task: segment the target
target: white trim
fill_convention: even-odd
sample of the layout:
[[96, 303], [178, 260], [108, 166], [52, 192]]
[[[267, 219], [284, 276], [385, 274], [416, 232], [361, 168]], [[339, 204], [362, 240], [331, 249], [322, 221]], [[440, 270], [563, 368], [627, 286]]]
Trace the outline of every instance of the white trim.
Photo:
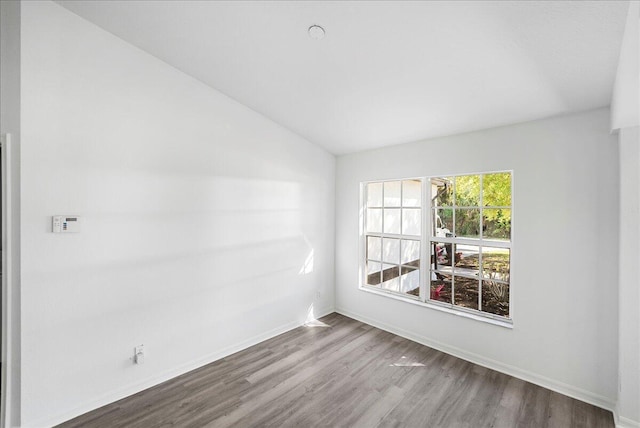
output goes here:
[[[422, 231], [420, 238], [420, 285], [419, 300], [423, 302], [429, 300], [431, 286], [430, 259], [430, 243], [427, 237], [431, 234], [433, 213], [429, 210], [428, 212], [423, 212]], [[425, 207], [425, 201], [430, 201], [432, 196], [430, 180], [426, 178], [421, 178], [422, 194], [421, 206]]]
[[[483, 265], [483, 261], [484, 247], [478, 247], [478, 265], [479, 269], [478, 274], [478, 296], [477, 307], [479, 311], [483, 311], [482, 302], [482, 291], [484, 274]], [[483, 203], [484, 195], [484, 174], [479, 174], [479, 215], [480, 227], [479, 232], [481, 241], [484, 241], [484, 218], [483, 213], [485, 208]], [[455, 251], [452, 269], [455, 273]], [[457, 204], [456, 198], [453, 204]], [[456, 228], [454, 223], [454, 233]], [[511, 193], [510, 195], [509, 194], [511, 200]]]
[[[191, 361], [176, 368], [167, 370], [157, 375], [108, 392], [98, 398], [86, 401], [75, 408], [61, 413], [36, 420], [27, 425], [22, 425], [23, 428], [34, 427], [54, 426], [96, 409], [145, 390], [206, 365], [214, 362], [240, 351], [304, 325], [307, 320], [291, 322], [227, 347], [219, 351]], [[318, 312], [317, 319], [335, 312], [335, 308], [328, 308]]]
[[635, 421], [625, 417], [619, 415], [619, 406], [617, 403], [613, 411], [614, 423], [616, 428], [640, 428], [640, 421]]
[[636, 421], [619, 415], [619, 403], [616, 403], [614, 410], [613, 408], [614, 423], [616, 428], [640, 428], [640, 421]]
[[383, 323], [363, 315], [338, 307], [335, 312], [405, 338], [456, 357], [475, 364], [512, 376], [595, 406], [614, 412], [614, 403], [611, 399], [571, 385], [510, 365], [452, 346], [440, 342], [389, 324]]
[[[440, 266], [437, 270], [432, 270], [432, 272], [436, 272], [445, 275], [449, 275], [449, 276], [453, 275], [466, 278], [473, 279], [482, 279], [503, 284], [509, 285], [510, 283], [506, 281], [499, 279], [493, 278], [489, 278], [485, 276], [480, 276], [479, 272], [473, 274], [459, 271], [454, 269], [452, 270], [448, 269], [444, 269]], [[444, 266], [447, 267], [449, 266]]]
[[[361, 262], [366, 259], [367, 255], [366, 243], [366, 218], [367, 214], [365, 206], [365, 202], [367, 199], [367, 187], [366, 183], [360, 183], [359, 200], [359, 209], [360, 213], [358, 234], [359, 232], [358, 260], [359, 272], [358, 283], [361, 284], [366, 283], [368, 277], [367, 272], [367, 266], [366, 262]], [[334, 275], [334, 281], [335, 279], [335, 273]], [[334, 290], [335, 288], [335, 282], [334, 284]]]
[[510, 248], [512, 243], [511, 241], [505, 241], [482, 239], [458, 237], [453, 238], [441, 237], [429, 236], [428, 239], [432, 242], [452, 243], [473, 246], [478, 246], [494, 248]]
[[640, 428], [640, 422], [638, 421], [634, 421], [630, 419], [617, 415], [617, 412], [614, 411], [614, 419], [616, 428]]
[[390, 298], [440, 311], [454, 315], [479, 321], [507, 328], [513, 328], [513, 321], [509, 319], [471, 309], [433, 300], [421, 301], [418, 297], [414, 297], [405, 293], [401, 293], [366, 285], [360, 285], [359, 290], [385, 297]]
[[[473, 173], [403, 178], [380, 179], [360, 182], [359, 205], [360, 214], [359, 223], [359, 289], [412, 303], [419, 302], [422, 306], [440, 310], [478, 320], [511, 328], [513, 323], [511, 275], [509, 281], [497, 280], [498, 283], [509, 285], [509, 318], [503, 317], [482, 310], [482, 286], [485, 279], [482, 269], [482, 248], [497, 248], [508, 249], [510, 254], [509, 266], [512, 272], [513, 237], [514, 170], [501, 170]], [[480, 236], [476, 238], [453, 237], [449, 238], [433, 236], [434, 231], [431, 223], [434, 211], [442, 207], [432, 205], [431, 187], [434, 180], [450, 178], [454, 179], [452, 189], [453, 205], [444, 207], [452, 209], [454, 234], [456, 221], [456, 209], [469, 209], [477, 207], [458, 207], [456, 200], [456, 177], [478, 176], [480, 189], [478, 209], [480, 213]], [[421, 242], [419, 295], [417, 299], [410, 298], [404, 294], [382, 288], [384, 267], [384, 262], [369, 257], [367, 243], [368, 236], [383, 238], [418, 240]], [[479, 247], [479, 270], [477, 277], [457, 272], [447, 273], [452, 276], [451, 287], [451, 303], [444, 305], [430, 298], [431, 278], [434, 267], [432, 263], [432, 244], [439, 242], [458, 245], [471, 245]], [[384, 228], [384, 209], [399, 209], [401, 213], [404, 208], [403, 185], [404, 180], [419, 180], [422, 187], [422, 200], [420, 206], [422, 216], [420, 236], [402, 234], [403, 216], [400, 217], [400, 234], [385, 233]], [[484, 209], [494, 209], [502, 208], [511, 210], [511, 231], [509, 240], [484, 239], [482, 227], [483, 220], [482, 213]], [[510, 206], [483, 206], [484, 175], [508, 173], [510, 177]], [[455, 305], [455, 276], [478, 279], [478, 296], [477, 309], [469, 309]], [[384, 184], [390, 182], [400, 182], [400, 206], [385, 208], [384, 195]], [[367, 227], [367, 209], [381, 210], [382, 232], [368, 232]], [[368, 184], [382, 184], [382, 201], [380, 206], [368, 207]], [[369, 260], [381, 263], [380, 283], [376, 285], [368, 285], [368, 264]], [[382, 253], [379, 258], [384, 259]], [[403, 269], [399, 263], [399, 270]], [[400, 275], [400, 285], [402, 280]]]
[[12, 195], [11, 190], [11, 169], [12, 149], [11, 134], [8, 133], [0, 137], [1, 163], [1, 175], [2, 187], [1, 191], [2, 217], [2, 276], [1, 280], [2, 286], [2, 330], [1, 334], [2, 364], [0, 391], [0, 427], [7, 427], [10, 420], [11, 406], [8, 406], [8, 398], [12, 396], [11, 384], [12, 372], [12, 349], [10, 340], [12, 328], [11, 319], [12, 312], [10, 303], [12, 298], [11, 287], [12, 263], [12, 216], [9, 207]]
[[515, 204], [516, 195], [514, 191], [515, 188], [514, 183], [516, 179], [513, 170], [510, 170], [511, 176], [511, 217], [510, 219], [511, 223], [510, 240], [511, 246], [509, 251], [510, 253], [509, 260], [510, 258], [509, 275], [509, 317], [513, 323], [515, 318], [514, 314], [513, 298], [514, 288], [510, 285], [518, 282], [514, 280], [514, 272], [518, 272], [514, 267], [515, 265], [514, 260], [515, 236], [515, 232], [517, 228], [515, 224], [517, 221], [515, 213], [515, 209], [516, 203]]
[[[371, 232], [367, 231], [365, 236], [370, 236], [384, 238], [402, 239], [411, 240], [416, 240], [416, 241], [421, 239], [421, 235], [399, 234], [387, 233]], [[394, 207], [389, 209], [396, 209], [400, 210], [401, 208]], [[415, 209], [417, 210], [421, 208], [406, 208], [409, 209]], [[372, 209], [378, 209], [383, 210], [380, 208], [369, 208]], [[401, 209], [406, 209], [405, 207]]]

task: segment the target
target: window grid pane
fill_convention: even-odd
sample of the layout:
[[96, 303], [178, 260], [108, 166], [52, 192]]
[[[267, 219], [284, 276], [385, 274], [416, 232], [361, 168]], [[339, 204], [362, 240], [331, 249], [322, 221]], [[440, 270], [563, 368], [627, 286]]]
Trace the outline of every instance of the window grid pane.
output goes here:
[[[446, 177], [431, 179], [431, 188], [441, 192], [432, 196], [430, 211], [432, 209], [429, 252], [431, 257], [430, 268], [431, 283], [429, 299], [435, 302], [444, 302], [467, 309], [509, 318], [511, 214], [511, 172], [458, 176], [454, 177], [452, 209], [443, 202], [448, 195], [442, 196], [443, 184], [451, 181], [452, 177]], [[442, 299], [442, 293], [449, 290], [449, 286], [452, 291], [450, 296]], [[500, 242], [502, 247], [492, 247], [488, 241]], [[439, 238], [448, 238], [448, 242], [439, 242]], [[474, 246], [472, 241], [478, 241]], [[449, 271], [455, 274], [449, 276]]]
[[421, 180], [404, 180], [402, 183], [402, 206], [405, 207], [418, 207], [418, 208], [422, 206], [422, 189]]
[[402, 208], [402, 235], [412, 235], [419, 236], [421, 233], [421, 210], [418, 208]]
[[382, 207], [382, 200], [383, 202], [382, 194], [383, 188], [382, 183], [368, 183], [367, 186], [367, 207]]
[[383, 208], [384, 215], [383, 219], [384, 223], [383, 232], [386, 234], [401, 234], [401, 208]]
[[381, 238], [373, 236], [367, 236], [367, 258], [371, 260], [380, 261], [382, 260], [382, 245]]
[[[421, 178], [368, 183], [365, 188], [367, 192], [365, 205], [367, 284], [389, 291], [470, 311], [509, 319], [511, 243], [511, 172], [500, 172], [429, 178], [431, 201], [423, 199]], [[429, 259], [422, 266], [427, 267], [426, 294], [420, 297], [421, 267], [420, 246], [423, 232], [422, 214], [426, 208], [430, 216], [426, 252]]]
[[365, 272], [366, 276], [365, 283], [387, 291], [402, 293], [413, 298], [419, 298], [420, 288], [420, 239], [422, 228], [422, 179], [369, 183], [364, 187], [367, 193], [365, 203], [365, 246], [367, 266]]
[[380, 284], [381, 280], [381, 264], [380, 262], [368, 260], [367, 263], [367, 272], [366, 283], [369, 285], [374, 285], [376, 286]]
[[383, 205], [386, 207], [401, 207], [401, 181], [392, 181], [390, 182], [384, 182], [383, 193], [383, 198], [384, 200]]

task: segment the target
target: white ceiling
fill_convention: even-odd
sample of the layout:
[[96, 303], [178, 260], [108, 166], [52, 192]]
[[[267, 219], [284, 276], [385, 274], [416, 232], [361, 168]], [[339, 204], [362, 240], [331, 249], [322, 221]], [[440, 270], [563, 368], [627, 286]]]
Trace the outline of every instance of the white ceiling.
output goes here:
[[[629, 1], [583, 2], [579, 1], [465, 2], [381, 2], [260, 1], [254, 2], [188, 1], [58, 1], [61, 5], [331, 151], [338, 154], [497, 126], [609, 105]], [[323, 25], [327, 36], [322, 40], [311, 40], [306, 31], [311, 24]]]

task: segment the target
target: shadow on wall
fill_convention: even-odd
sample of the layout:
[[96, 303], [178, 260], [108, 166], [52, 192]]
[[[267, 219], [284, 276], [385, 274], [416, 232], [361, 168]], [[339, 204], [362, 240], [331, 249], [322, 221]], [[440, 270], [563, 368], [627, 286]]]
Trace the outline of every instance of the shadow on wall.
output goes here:
[[[38, 292], [41, 307], [50, 307], [53, 301], [68, 315], [63, 319], [48, 309], [38, 315], [50, 326], [82, 320], [124, 315], [129, 312], [152, 312], [155, 305], [169, 309], [197, 302], [196, 308], [209, 305], [225, 313], [235, 310], [243, 312], [281, 300], [298, 305], [312, 301], [319, 277], [314, 272], [315, 252], [313, 242], [321, 246], [324, 238], [317, 224], [308, 220], [320, 215], [321, 205], [303, 203], [303, 193], [313, 187], [303, 182], [228, 177], [166, 176], [108, 171], [99, 174], [94, 170], [77, 199], [86, 205], [76, 210], [83, 216], [83, 233], [63, 236], [50, 234], [50, 217], [43, 217], [48, 231], [42, 239], [40, 263], [31, 263], [26, 275]], [[115, 182], [127, 184], [114, 193]]]

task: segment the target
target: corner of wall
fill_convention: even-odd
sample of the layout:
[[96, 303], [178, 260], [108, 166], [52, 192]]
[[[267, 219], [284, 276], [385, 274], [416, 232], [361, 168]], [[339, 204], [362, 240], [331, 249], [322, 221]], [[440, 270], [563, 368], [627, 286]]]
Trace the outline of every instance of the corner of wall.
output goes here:
[[[2, 403], [2, 417], [1, 426], [6, 427], [20, 426], [21, 420], [21, 348], [20, 255], [20, 169], [21, 84], [21, 2], [16, 0], [0, 1], [0, 94], [0, 134], [11, 134], [10, 149], [12, 153], [11, 157], [7, 156], [8, 143], [3, 149], [3, 200], [3, 244], [2, 329], [2, 376], [3, 380]], [[7, 223], [8, 218], [13, 219], [12, 223]]]
[[640, 92], [639, 72], [640, 68], [639, 50], [640, 28], [640, 2], [630, 2], [620, 53], [618, 66], [615, 79], [611, 103], [611, 127], [613, 131], [626, 127], [640, 126], [640, 110], [639, 106]]

